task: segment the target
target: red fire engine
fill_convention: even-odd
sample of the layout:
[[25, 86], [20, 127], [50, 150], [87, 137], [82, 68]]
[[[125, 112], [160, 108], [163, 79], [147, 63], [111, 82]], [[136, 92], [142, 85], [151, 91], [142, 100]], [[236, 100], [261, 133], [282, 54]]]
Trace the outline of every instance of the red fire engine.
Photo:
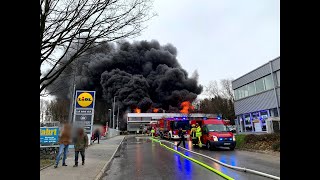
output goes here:
[[157, 137], [158, 136], [157, 131], [157, 130], [159, 127], [158, 122], [156, 121], [151, 121], [147, 126], [147, 132], [145, 133], [150, 134], [153, 127], [155, 131], [155, 136]]
[[186, 131], [185, 136], [186, 139], [189, 139], [190, 129], [190, 125], [189, 121], [187, 117], [177, 117], [173, 118], [164, 118], [159, 120], [159, 129], [160, 137], [162, 138], [166, 138], [170, 140], [173, 139], [179, 139], [180, 137], [178, 135], [179, 128], [181, 128]]

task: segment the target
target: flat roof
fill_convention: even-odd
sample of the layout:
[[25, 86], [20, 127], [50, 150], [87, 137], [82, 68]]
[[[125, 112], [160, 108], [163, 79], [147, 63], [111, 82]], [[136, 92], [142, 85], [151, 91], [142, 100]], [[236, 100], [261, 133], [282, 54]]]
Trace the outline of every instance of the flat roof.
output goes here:
[[280, 58], [280, 56], [278, 56], [278, 57], [271, 60], [266, 63], [265, 63], [262, 65], [252, 70], [247, 73], [246, 73], [243, 75], [237, 78], [232, 81], [233, 82], [245, 76], [258, 69], [273, 61], [274, 61]]
[[193, 117], [214, 117], [218, 116], [215, 114], [211, 114], [197, 113], [186, 114], [180, 113], [129, 113], [128, 112], [127, 117], [151, 117], [155, 119], [159, 118], [159, 119], [163, 117], [186, 117], [184, 116]]

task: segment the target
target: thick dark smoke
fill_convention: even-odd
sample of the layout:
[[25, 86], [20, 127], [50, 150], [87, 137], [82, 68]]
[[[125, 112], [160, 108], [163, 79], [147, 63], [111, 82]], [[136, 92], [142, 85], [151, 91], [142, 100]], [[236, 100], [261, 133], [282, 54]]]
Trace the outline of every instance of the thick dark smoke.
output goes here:
[[[76, 89], [93, 90], [97, 91], [97, 100], [103, 101], [110, 107], [113, 97], [117, 95], [117, 100], [121, 105], [122, 111], [129, 109], [139, 108], [144, 112], [150, 112], [150, 108], [161, 108], [167, 112], [179, 110], [181, 102], [186, 101], [192, 102], [202, 91], [202, 86], [198, 84], [198, 75], [196, 71], [192, 77], [188, 77], [188, 73], [183, 69], [177, 60], [177, 50], [173, 45], [169, 44], [162, 46], [156, 41], [142, 41], [131, 43], [127, 42], [119, 43], [118, 45], [105, 43], [92, 49], [79, 59], [72, 65], [77, 67], [76, 84]], [[54, 95], [60, 98], [69, 98], [70, 89], [62, 87], [70, 87], [73, 81], [72, 74], [75, 70], [70, 67], [65, 72], [49, 89]]]

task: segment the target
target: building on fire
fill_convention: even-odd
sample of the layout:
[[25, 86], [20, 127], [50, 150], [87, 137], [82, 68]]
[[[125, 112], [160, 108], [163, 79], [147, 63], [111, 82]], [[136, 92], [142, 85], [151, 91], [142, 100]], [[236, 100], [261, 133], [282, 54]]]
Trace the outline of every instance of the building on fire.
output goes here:
[[195, 113], [191, 113], [187, 115], [182, 113], [128, 113], [127, 116], [127, 131], [130, 132], [134, 132], [141, 131], [146, 126], [152, 122], [157, 121], [160, 119], [165, 118], [175, 118], [175, 117], [180, 119], [183, 118], [190, 120], [202, 118], [203, 119], [209, 118], [213, 118], [218, 117], [214, 114], [207, 114]]
[[234, 91], [235, 99], [234, 106], [236, 118], [236, 123], [238, 131], [243, 132], [257, 132], [266, 131], [266, 119], [270, 117], [280, 117], [280, 57], [278, 57], [242, 76], [232, 82], [232, 87]]

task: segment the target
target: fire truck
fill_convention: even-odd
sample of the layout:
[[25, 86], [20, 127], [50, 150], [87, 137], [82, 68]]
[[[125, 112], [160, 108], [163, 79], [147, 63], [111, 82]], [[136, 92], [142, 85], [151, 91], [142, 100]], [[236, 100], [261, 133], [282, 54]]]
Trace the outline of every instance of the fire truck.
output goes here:
[[164, 118], [159, 120], [158, 122], [159, 126], [159, 130], [160, 136], [161, 138], [165, 138], [171, 140], [175, 140], [180, 138], [178, 135], [179, 128], [181, 128], [186, 131], [185, 134], [185, 138], [187, 139], [189, 138], [190, 130], [190, 123], [187, 117], [175, 117], [173, 118]]
[[[156, 132], [157, 132], [157, 130], [159, 127], [158, 122], [156, 121], [152, 121], [145, 127], [147, 127], [146, 132], [148, 134], [150, 134], [152, 129], [153, 127], [155, 131]], [[159, 134], [155, 133], [156, 138], [158, 135]]]
[[[202, 134], [201, 139], [201, 143], [205, 145], [209, 150], [214, 150], [220, 147], [229, 147], [231, 151], [235, 149], [236, 143], [235, 136], [227, 126], [228, 122], [215, 118], [208, 118], [210, 119], [202, 120], [194, 120], [190, 121], [190, 124], [194, 124], [198, 123], [201, 128]], [[192, 143], [196, 145], [198, 144], [196, 143]]]

